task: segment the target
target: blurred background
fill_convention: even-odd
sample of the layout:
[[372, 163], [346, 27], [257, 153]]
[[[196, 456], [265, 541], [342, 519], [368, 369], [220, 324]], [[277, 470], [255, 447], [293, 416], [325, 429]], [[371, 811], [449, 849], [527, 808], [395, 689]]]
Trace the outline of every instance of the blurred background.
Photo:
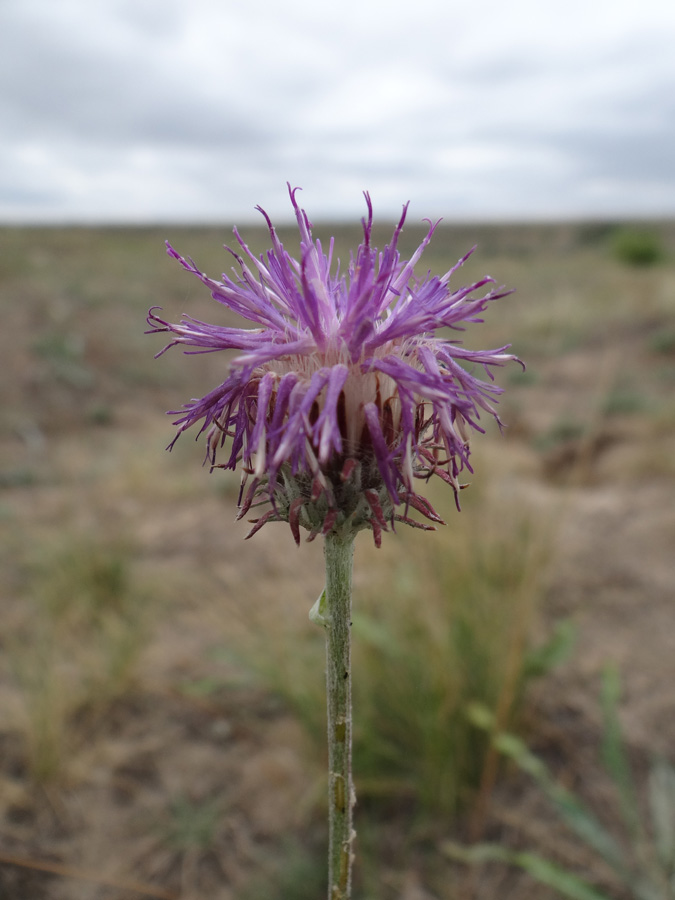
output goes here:
[[507, 220], [670, 215], [675, 208], [672, 159], [675, 154], [675, 76], [671, 51], [675, 34], [675, 10], [661, 2], [554, 2], [478, 0], [470, 5], [421, 0], [413, 7], [403, 2], [310, 4], [303, 0], [214, 3], [210, 0], [103, 0], [95, 5], [81, 0], [4, 0], [0, 9], [2, 136], [0, 140], [0, 219], [15, 222], [242, 222], [260, 202], [274, 217], [289, 216], [284, 183], [303, 186], [315, 218], [353, 220], [362, 210], [361, 191], [370, 190], [378, 213], [393, 218], [408, 199], [417, 218], [443, 216], [452, 220]]
[[146, 309], [158, 304], [171, 322], [185, 313], [206, 321], [237, 325], [164, 251], [165, 238], [216, 279], [232, 259], [223, 250], [236, 224], [257, 253], [269, 246], [256, 205], [270, 212], [289, 251], [297, 250], [286, 183], [295, 185], [323, 243], [332, 234], [343, 264], [359, 241], [364, 189], [373, 196], [376, 246], [386, 245], [404, 202], [412, 203], [399, 249], [409, 257], [426, 231], [423, 218], [444, 218], [418, 270], [444, 273], [474, 244], [478, 250], [453, 278], [457, 288], [487, 274], [515, 290], [462, 336], [468, 347], [512, 346], [528, 367], [500, 370], [502, 434], [491, 421], [474, 445], [475, 470], [458, 514], [447, 491], [429, 486], [431, 499], [449, 525], [432, 534], [398, 530], [378, 552], [364, 533], [357, 543], [354, 626], [356, 828], [355, 900], [545, 900], [562, 895], [611, 900], [672, 900], [675, 862], [674, 568], [675, 524], [675, 12], [661, 3], [473, 3], [249, 3], [4, 0], [0, 5], [0, 770], [0, 898], [10, 900], [128, 900], [141, 896], [191, 900], [313, 900], [325, 893], [326, 795], [323, 637], [306, 616], [324, 584], [320, 544], [295, 546], [287, 527], [271, 524], [247, 542], [248, 522], [234, 523], [239, 476], [202, 467], [204, 447], [185, 435], [168, 455], [172, 411], [224, 381], [228, 361], [220, 354], [185, 357], [175, 350], [155, 361], [162, 337], [144, 335]]

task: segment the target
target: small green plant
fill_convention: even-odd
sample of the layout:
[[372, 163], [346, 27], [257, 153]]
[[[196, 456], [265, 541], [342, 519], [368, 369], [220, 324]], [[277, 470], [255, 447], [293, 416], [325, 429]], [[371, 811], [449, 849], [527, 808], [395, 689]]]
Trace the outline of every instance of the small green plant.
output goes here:
[[169, 820], [163, 835], [164, 839], [172, 848], [182, 851], [194, 849], [204, 851], [208, 850], [213, 846], [217, 829], [221, 819], [222, 813], [220, 801], [212, 799], [199, 802], [193, 802], [183, 797], [176, 797], [171, 801]]
[[35, 354], [45, 361], [48, 365], [52, 376], [57, 380], [73, 388], [85, 388], [90, 387], [94, 379], [93, 373], [85, 362], [85, 342], [81, 335], [74, 333], [65, 334], [54, 331], [44, 333], [34, 341], [32, 348]]
[[33, 778], [40, 783], [56, 780], [60, 775], [73, 739], [71, 723], [75, 712], [85, 712], [88, 720], [96, 719], [113, 701], [128, 689], [145, 634], [145, 608], [131, 582], [128, 557], [125, 549], [69, 536], [55, 549], [36, 548], [37, 560], [30, 569], [27, 587], [25, 625], [9, 645], [9, 654], [16, 680], [23, 700], [28, 766]]
[[68, 750], [67, 721], [70, 711], [68, 692], [59, 671], [58, 651], [50, 633], [43, 628], [38, 627], [29, 645], [25, 642], [9, 643], [8, 648], [13, 672], [22, 694], [24, 718], [26, 764], [31, 777], [36, 783], [43, 784], [54, 782], [62, 772]]
[[566, 418], [562, 418], [556, 422], [546, 431], [536, 436], [534, 443], [537, 450], [541, 452], [547, 452], [565, 443], [579, 440], [585, 435], [587, 428], [582, 422], [573, 420]]
[[603, 414], [607, 416], [611, 416], [628, 415], [646, 411], [649, 405], [647, 396], [628, 384], [617, 384], [608, 394], [604, 402], [602, 410]]
[[[532, 648], [530, 637], [540, 559], [533, 550], [534, 536], [527, 525], [505, 533], [483, 534], [482, 541], [471, 540], [471, 527], [465, 538], [449, 540], [441, 553], [430, 552], [420, 542], [415, 569], [400, 563], [393, 568], [393, 585], [364, 598], [363, 610], [354, 614], [355, 664], [361, 675], [355, 689], [355, 762], [361, 794], [414, 796], [420, 809], [428, 814], [455, 815], [480, 784], [489, 744], [483, 735], [467, 725], [463, 710], [470, 700], [486, 703], [510, 727], [517, 727], [525, 689], [547, 655]], [[466, 525], [481, 529], [480, 513], [474, 518], [467, 512]], [[420, 600], [420, 584], [424, 584], [424, 601]]]
[[325, 854], [325, 847], [309, 847], [293, 840], [283, 844], [278, 853], [266, 853], [253, 877], [242, 893], [241, 900], [308, 900], [312, 900], [325, 894], [326, 889]]
[[80, 662], [82, 701], [95, 705], [108, 702], [124, 692], [128, 686], [133, 667], [144, 639], [143, 612], [145, 607], [132, 587], [127, 548], [78, 539], [61, 549], [40, 568], [37, 580], [38, 601], [66, 653], [68, 645], [77, 642], [80, 648], [76, 656]]
[[659, 237], [651, 231], [639, 228], [620, 228], [615, 231], [612, 240], [612, 248], [614, 257], [624, 264], [636, 267], [645, 267], [653, 265], [661, 261], [665, 255]]
[[675, 328], [666, 328], [660, 330], [654, 334], [649, 342], [649, 347], [651, 351], [666, 356], [671, 355], [675, 355]]
[[[616, 670], [609, 668], [604, 673], [601, 697], [604, 725], [601, 753], [603, 762], [613, 784], [621, 817], [621, 833], [613, 834], [576, 795], [558, 783], [543, 762], [531, 752], [519, 737], [496, 729], [494, 717], [486, 707], [474, 704], [469, 711], [470, 720], [491, 737], [494, 746], [537, 782], [562, 820], [581, 842], [613, 871], [617, 884], [628, 890], [633, 900], [675, 900], [675, 767], [663, 759], [652, 762], [647, 787], [648, 822], [644, 820], [618, 720], [619, 680]], [[449, 843], [444, 848], [451, 858], [473, 864], [489, 861], [499, 861], [522, 868], [534, 878], [573, 900], [610, 900], [609, 895], [602, 889], [560, 865], [532, 852], [517, 852], [496, 844], [478, 844], [468, 848]]]

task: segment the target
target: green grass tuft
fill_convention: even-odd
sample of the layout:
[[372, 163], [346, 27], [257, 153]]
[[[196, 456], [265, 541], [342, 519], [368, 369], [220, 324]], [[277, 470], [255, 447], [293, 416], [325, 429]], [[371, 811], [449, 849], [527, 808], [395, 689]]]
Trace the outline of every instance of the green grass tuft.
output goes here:
[[[377, 553], [378, 578], [356, 593], [353, 612], [354, 700], [354, 779], [360, 802], [378, 805], [395, 801], [411, 802], [424, 816], [453, 815], [464, 809], [480, 782], [490, 741], [465, 719], [465, 704], [477, 700], [496, 712], [505, 726], [516, 728], [527, 682], [555, 663], [554, 653], [534, 652], [530, 639], [544, 554], [540, 532], [529, 522], [517, 522], [480, 502], [464, 511], [452, 530], [434, 537], [412, 533], [400, 536]], [[323, 754], [325, 739], [325, 696], [323, 635], [315, 625], [298, 632], [287, 623], [274, 630], [274, 642], [262, 628], [254, 626], [237, 650], [238, 660], [256, 673], [265, 686], [285, 699]]]
[[183, 797], [175, 797], [170, 804], [168, 821], [163, 832], [163, 840], [174, 849], [182, 851], [193, 849], [204, 851], [208, 850], [214, 845], [217, 829], [222, 817], [221, 803], [218, 798], [197, 802], [193, 802]]
[[613, 254], [616, 259], [627, 265], [635, 267], [646, 267], [651, 266], [663, 260], [664, 253], [661, 241], [658, 235], [650, 231], [638, 228], [623, 227], [616, 229], [612, 237], [611, 243]]
[[123, 695], [131, 687], [135, 666], [145, 639], [145, 604], [132, 583], [128, 550], [122, 547], [67, 535], [55, 548], [36, 548], [37, 560], [29, 567], [26, 588], [26, 616], [23, 629], [14, 636], [9, 646], [12, 668], [23, 701], [28, 767], [34, 780], [41, 783], [58, 780], [67, 768], [68, 756], [76, 740], [73, 720], [77, 713], [84, 714], [83, 720], [96, 720], [114, 700]]

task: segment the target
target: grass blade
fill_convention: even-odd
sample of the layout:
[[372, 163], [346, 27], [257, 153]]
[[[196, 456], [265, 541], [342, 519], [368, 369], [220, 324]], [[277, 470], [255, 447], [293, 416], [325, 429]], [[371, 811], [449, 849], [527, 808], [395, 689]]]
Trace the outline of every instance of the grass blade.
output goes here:
[[629, 763], [626, 755], [617, 711], [620, 694], [620, 681], [617, 668], [607, 666], [603, 672], [601, 692], [601, 702], [604, 724], [602, 751], [603, 761], [617, 788], [623, 817], [633, 839], [641, 836], [641, 828], [638, 807]]
[[470, 864], [477, 864], [490, 861], [501, 862], [521, 868], [537, 881], [550, 887], [571, 900], [611, 900], [607, 895], [579, 877], [556, 864], [536, 854], [509, 850], [498, 845], [482, 844], [466, 847], [449, 842], [442, 848], [449, 857], [455, 860]]
[[[504, 755], [511, 760], [523, 771], [531, 776], [542, 789], [565, 823], [590, 847], [598, 853], [624, 878], [629, 877], [624, 864], [624, 855], [619, 845], [599, 821], [582, 803], [579, 799], [560, 785], [556, 783], [546, 765], [530, 751], [522, 740], [514, 735], [506, 733], [493, 734], [493, 745]], [[479, 727], [490, 730], [494, 727], [494, 718], [488, 709], [474, 704], [469, 710], [469, 716], [472, 722]]]

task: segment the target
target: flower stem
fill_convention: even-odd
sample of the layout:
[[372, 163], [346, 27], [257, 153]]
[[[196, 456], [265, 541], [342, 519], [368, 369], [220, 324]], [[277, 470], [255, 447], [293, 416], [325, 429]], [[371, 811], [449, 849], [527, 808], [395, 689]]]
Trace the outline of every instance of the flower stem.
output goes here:
[[324, 546], [326, 570], [325, 618], [327, 657], [327, 692], [329, 771], [329, 900], [348, 900], [351, 896], [352, 841], [355, 835], [352, 829], [352, 808], [355, 802], [351, 771], [352, 735], [350, 635], [354, 536], [345, 537], [331, 533], [326, 536]]

